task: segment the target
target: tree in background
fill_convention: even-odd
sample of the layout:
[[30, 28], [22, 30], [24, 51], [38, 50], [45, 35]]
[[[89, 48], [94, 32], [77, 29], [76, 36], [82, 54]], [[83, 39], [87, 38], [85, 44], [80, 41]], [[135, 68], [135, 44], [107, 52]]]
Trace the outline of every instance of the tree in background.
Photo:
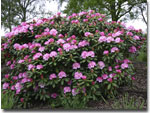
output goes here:
[[148, 4], [144, 3], [141, 5], [136, 6], [139, 8], [139, 13], [141, 14], [142, 18], [142, 19], [145, 23], [147, 26], [147, 16], [146, 18], [147, 14], [145, 16], [144, 11], [147, 10], [147, 5]]
[[4, 30], [9, 29], [10, 32], [12, 28], [12, 26], [20, 25], [19, 24], [19, 23], [31, 20], [35, 16], [40, 18], [41, 17], [46, 17], [48, 14], [50, 17], [51, 13], [52, 12], [46, 12], [45, 7], [44, 7], [47, 1], [48, 2], [51, 0], [2, 0], [1, 3], [2, 8], [1, 12], [2, 10], [1, 18], [2, 22], [1, 20], [2, 26], [6, 29]]
[[[72, 13], [77, 13], [84, 10], [89, 10], [91, 9], [97, 11], [95, 12], [105, 13], [107, 17], [112, 19], [114, 21], [118, 21], [120, 19], [126, 20], [130, 18], [131, 19], [135, 19], [140, 13], [140, 9], [134, 10], [132, 9], [143, 6], [141, 12], [145, 11], [146, 8], [145, 4], [147, 3], [146, 0], [59, 0], [60, 4], [60, 5], [64, 2], [68, 2], [68, 3], [65, 10], [64, 9], [64, 13], [68, 14], [68, 15]], [[136, 11], [138, 10], [138, 12]]]
[[15, 6], [15, 4], [14, 0], [2, 0], [1, 3], [1, 10], [2, 8], [1, 13], [1, 25], [4, 26], [5, 30], [6, 29], [8, 28], [11, 32], [12, 26], [13, 25], [17, 25], [18, 23], [18, 19], [16, 19], [17, 12], [17, 8], [13, 7]]

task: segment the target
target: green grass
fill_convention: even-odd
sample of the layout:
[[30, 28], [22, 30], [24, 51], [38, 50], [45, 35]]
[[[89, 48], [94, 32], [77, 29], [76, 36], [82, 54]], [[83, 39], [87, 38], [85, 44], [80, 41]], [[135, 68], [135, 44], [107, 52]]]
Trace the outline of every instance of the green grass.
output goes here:
[[140, 53], [136, 59], [138, 61], [148, 62], [147, 61], [147, 53], [145, 52], [140, 52]]
[[3, 94], [2, 92], [1, 94], [1, 109], [12, 109], [14, 105], [14, 99], [13, 98], [14, 96], [7, 93]]
[[135, 97], [129, 97], [128, 93], [127, 93], [120, 99], [122, 100], [117, 100], [117, 98], [112, 106], [113, 109], [119, 109], [123, 110], [121, 109], [132, 110], [142, 110], [145, 103], [145, 100], [143, 99], [139, 99], [141, 98], [136, 99]]

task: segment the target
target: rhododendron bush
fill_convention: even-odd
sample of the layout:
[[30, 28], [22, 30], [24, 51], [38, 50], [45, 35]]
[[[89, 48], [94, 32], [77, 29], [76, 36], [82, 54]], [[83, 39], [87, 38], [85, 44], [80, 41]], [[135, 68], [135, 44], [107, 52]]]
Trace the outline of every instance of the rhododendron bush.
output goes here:
[[6, 65], [12, 70], [11, 73], [6, 74], [2, 81], [3, 92], [12, 93], [14, 96], [16, 104], [25, 108], [30, 107], [38, 103], [48, 104], [52, 107], [62, 106], [66, 107], [77, 108], [84, 107], [89, 100], [101, 99], [103, 97], [110, 97], [116, 94], [117, 88], [122, 85], [130, 83], [134, 78], [134, 69], [132, 63], [129, 59], [130, 55], [138, 52], [142, 44], [145, 39], [141, 30], [136, 30], [133, 26], [127, 27], [121, 22], [106, 22], [105, 15], [92, 11], [87, 12], [83, 12], [66, 17], [61, 17], [60, 13], [50, 18], [39, 19], [30, 23], [24, 22], [20, 25], [16, 27], [10, 32], [5, 35], [6, 39], [5, 43], [2, 43], [2, 50], [6, 59]]

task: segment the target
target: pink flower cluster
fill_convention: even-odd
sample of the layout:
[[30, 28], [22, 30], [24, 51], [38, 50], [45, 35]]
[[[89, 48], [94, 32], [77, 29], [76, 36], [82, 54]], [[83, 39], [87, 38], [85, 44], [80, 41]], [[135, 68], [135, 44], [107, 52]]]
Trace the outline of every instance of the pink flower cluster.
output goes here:
[[73, 69], [77, 69], [80, 68], [80, 63], [76, 63], [78, 62], [75, 63], [72, 65]]
[[33, 60], [35, 60], [41, 57], [42, 55], [42, 53], [37, 53], [33, 56]]
[[78, 43], [78, 47], [83, 47], [90, 44], [89, 43], [89, 42], [85, 40], [82, 40], [84, 41], [81, 41]]
[[54, 40], [55, 39], [51, 38], [43, 44], [47, 45], [54, 42]]
[[43, 55], [43, 59], [46, 61], [51, 57], [56, 57], [57, 56], [57, 52], [55, 51], [51, 51], [49, 55], [49, 53], [47, 53]]
[[68, 52], [68, 51], [79, 48], [76, 46], [78, 45], [71, 45], [70, 43], [66, 43], [64, 44], [63, 45], [63, 49]]
[[[114, 72], [113, 74], [109, 74], [109, 77], [107, 74], [103, 74], [101, 77], [97, 77], [96, 81], [100, 83], [104, 81], [102, 80], [107, 80], [108, 82], [112, 82], [113, 81], [113, 77], [115, 77], [116, 74]], [[114, 78], [114, 79], [115, 79], [116, 78]]]
[[21, 45], [17, 43], [15, 45], [14, 43], [14, 47], [13, 45], [14, 49], [18, 50], [22, 50], [23, 49], [28, 48], [28, 44], [25, 44]]
[[96, 65], [97, 64], [93, 61], [90, 61], [88, 65], [88, 68], [91, 69], [95, 67]]
[[75, 72], [74, 77], [76, 79], [81, 79], [83, 75], [81, 72]]
[[116, 47], [112, 47], [114, 48], [111, 48], [111, 53], [118, 52], [120, 50]]
[[94, 58], [92, 57], [95, 57], [95, 55], [94, 51], [88, 51], [90, 52], [86, 51], [84, 51], [81, 53], [81, 57], [84, 59], [90, 56], [90, 57]]
[[85, 32], [84, 36], [86, 37], [93, 36], [93, 34], [89, 32]]
[[56, 29], [53, 29], [49, 30], [49, 28], [48, 29], [47, 27], [41, 35], [37, 35], [35, 36], [36, 40], [38, 38], [40, 38], [44, 36], [50, 36], [48, 35], [56, 36], [58, 32]]
[[102, 69], [106, 66], [105, 65], [103, 61], [99, 61], [98, 64], [100, 69]]
[[135, 46], [131, 46], [129, 49], [129, 52], [134, 53], [137, 51], [136, 47]]

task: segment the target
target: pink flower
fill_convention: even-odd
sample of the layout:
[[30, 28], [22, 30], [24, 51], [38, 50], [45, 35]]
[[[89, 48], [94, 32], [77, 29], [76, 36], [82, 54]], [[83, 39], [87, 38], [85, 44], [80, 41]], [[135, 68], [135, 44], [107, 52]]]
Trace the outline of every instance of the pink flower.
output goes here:
[[14, 77], [11, 79], [16, 80], [18, 79], [18, 76], [12, 76]]
[[121, 39], [120, 38], [116, 38], [115, 41], [115, 43], [120, 43], [121, 41]]
[[78, 94], [80, 92], [75, 91], [77, 90], [77, 88], [73, 88], [72, 91], [72, 95], [74, 96]]
[[64, 87], [64, 93], [71, 92], [71, 88], [69, 87]]
[[127, 32], [128, 37], [129, 36], [133, 36], [133, 33], [131, 32]]
[[20, 90], [22, 87], [21, 83], [17, 82], [15, 86], [16, 90]]
[[73, 20], [71, 21], [72, 25], [73, 23], [78, 24], [79, 22], [79, 20]]
[[89, 51], [87, 55], [93, 57], [95, 57], [95, 55], [94, 51]]
[[59, 72], [58, 77], [59, 75], [59, 79], [60, 78], [66, 77], [66, 73], [64, 71], [60, 71], [62, 72]]
[[52, 51], [49, 55], [51, 57], [56, 57], [57, 56], [57, 52], [56, 51]]
[[135, 40], [140, 40], [140, 37], [136, 35], [132, 38]]
[[117, 73], [121, 73], [121, 70], [119, 69], [116, 70]]
[[13, 47], [15, 48], [13, 49], [20, 50], [21, 50], [21, 45], [17, 43], [15, 43]]
[[24, 58], [24, 60], [27, 60], [29, 57], [29, 55], [26, 55]]
[[107, 74], [103, 74], [102, 77], [103, 79], [107, 79], [108, 77], [108, 75]]
[[97, 77], [96, 81], [101, 82], [103, 81], [102, 77]]
[[109, 77], [112, 78], [116, 75], [114, 74], [109, 74]]
[[89, 42], [85, 40], [82, 40], [84, 41], [81, 41], [78, 43], [78, 47], [83, 47], [90, 44], [89, 43]]
[[34, 69], [36, 67], [34, 65], [30, 64], [28, 66], [28, 70]]
[[137, 51], [135, 46], [133, 46], [129, 48], [129, 52], [134, 53]]
[[19, 73], [18, 77], [21, 78], [22, 78], [22, 74], [24, 73]]
[[24, 98], [22, 98], [19, 100], [23, 103], [24, 102]]
[[45, 48], [46, 47], [40, 47], [39, 50], [41, 52], [43, 52]]
[[63, 49], [66, 51], [69, 51], [71, 46], [69, 43], [67, 43], [63, 45]]
[[115, 69], [118, 69], [119, 67], [119, 65], [117, 65], [116, 64]]
[[43, 36], [41, 35], [35, 35], [36, 40], [37, 39]]
[[121, 31], [119, 31], [117, 32], [112, 34], [113, 37], [116, 37], [121, 35], [122, 34]]
[[43, 30], [45, 31], [43, 32], [49, 32], [50, 31], [49, 28], [47, 28]]
[[116, 47], [112, 47], [114, 48], [111, 48], [111, 53], [119, 51], [120, 50]]
[[108, 68], [109, 71], [112, 71], [112, 67], [110, 65]]
[[7, 89], [9, 87], [9, 83], [5, 82], [3, 85], [3, 89]]
[[54, 40], [55, 39], [51, 38], [43, 44], [47, 45], [54, 42]]
[[24, 72], [23, 74], [22, 72], [22, 77], [27, 78], [28, 76], [26, 72]]
[[61, 44], [65, 43], [65, 40], [61, 39], [58, 39], [57, 44]]
[[101, 70], [102, 69], [106, 66], [105, 65], [103, 61], [99, 61], [98, 64]]
[[51, 75], [50, 73], [49, 79], [51, 80], [57, 77], [56, 74], [52, 73]]
[[41, 47], [41, 44], [39, 43], [34, 43], [34, 46], [37, 47]]
[[80, 68], [80, 63], [74, 63], [72, 67], [74, 68], [72, 69], [76, 69]]
[[58, 35], [59, 38], [63, 38], [64, 36], [61, 34]]
[[12, 85], [11, 88], [11, 90], [15, 90], [15, 85]]
[[121, 68], [123, 69], [128, 68], [128, 64], [127, 63], [123, 63], [122, 65], [121, 63]]
[[88, 22], [88, 19], [83, 19], [83, 22]]
[[125, 63], [129, 63], [132, 62], [128, 59], [124, 59], [123, 62]]
[[132, 80], [135, 80], [135, 77], [131, 77]]
[[56, 98], [58, 96], [57, 93], [52, 93], [51, 96], [52, 98]]
[[28, 48], [28, 44], [23, 44], [22, 46], [22, 50], [24, 48]]
[[57, 31], [56, 29], [51, 29], [50, 31], [50, 35], [56, 36], [58, 32]]
[[81, 77], [84, 81], [87, 77], [83, 75], [83, 76]]
[[81, 56], [84, 60], [87, 56], [88, 58], [88, 52], [87, 51], [83, 51], [81, 54]]
[[96, 65], [97, 64], [93, 61], [91, 61], [90, 63], [89, 61], [88, 68], [90, 69], [94, 68]]
[[19, 60], [18, 63], [20, 64], [24, 62], [24, 60]]
[[104, 55], [108, 55], [109, 53], [108, 49], [107, 51], [106, 49], [103, 53]]
[[112, 82], [112, 78], [108, 78], [107, 80], [108, 82]]
[[85, 32], [84, 35], [85, 37], [89, 37], [89, 36], [93, 35], [93, 34], [89, 32]]
[[10, 69], [14, 69], [15, 65], [16, 64], [11, 64], [10, 67]]
[[28, 80], [27, 78], [23, 78], [21, 81], [21, 83], [25, 83], [29, 81]]
[[7, 66], [9, 66], [11, 63], [11, 61], [8, 61], [6, 65]]
[[46, 86], [42, 83], [39, 84], [40, 88], [44, 88]]
[[102, 18], [98, 18], [98, 21], [103, 21], [103, 19]]
[[38, 69], [42, 69], [43, 67], [43, 65], [39, 64], [41, 65], [37, 65], [36, 68]]
[[39, 58], [39, 57], [43, 55], [41, 53], [37, 53], [33, 56], [33, 60], [35, 60]]
[[57, 51], [62, 52], [62, 48], [58, 48]]
[[71, 44], [76, 44], [77, 42], [77, 40], [73, 39], [71, 42]]
[[106, 36], [101, 36], [98, 41], [101, 43], [104, 42], [106, 42], [107, 39]]
[[51, 55], [47, 53], [43, 55], [43, 58], [46, 62], [49, 58], [50, 56]]
[[6, 73], [5, 78], [8, 79], [10, 75], [8, 73], [7, 75]]
[[100, 32], [101, 37], [102, 36], [105, 36], [105, 33], [104, 32]]
[[75, 72], [74, 77], [76, 79], [81, 79], [83, 75], [82, 74], [81, 72]]
[[109, 43], [115, 40], [114, 39], [114, 38], [110, 36], [108, 37], [107, 37], [106, 41], [107, 39], [107, 43]]

